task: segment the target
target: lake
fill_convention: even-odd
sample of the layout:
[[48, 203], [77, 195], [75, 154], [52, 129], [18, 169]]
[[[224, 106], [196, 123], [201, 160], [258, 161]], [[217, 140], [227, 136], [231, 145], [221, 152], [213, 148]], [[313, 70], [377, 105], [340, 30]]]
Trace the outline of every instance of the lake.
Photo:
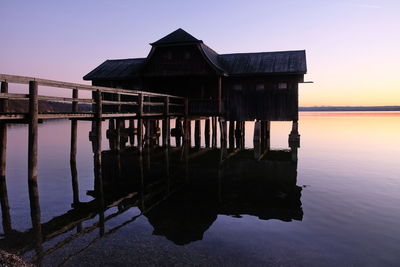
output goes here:
[[[55, 222], [54, 219], [70, 211], [73, 197], [69, 157], [70, 135], [70, 121], [48, 121], [39, 125], [39, 176], [38, 180], [41, 224], [52, 221], [65, 227], [63, 232], [47, 236], [38, 249], [33, 235], [26, 231], [32, 228], [27, 179], [27, 127], [23, 125], [11, 125], [8, 130], [7, 163], [7, 185], [12, 229], [18, 232], [12, 236], [15, 247], [11, 247], [3, 234], [0, 238], [0, 248], [6, 250], [20, 249], [22, 258], [46, 266], [93, 266], [106, 265], [129, 266], [136, 265], [165, 266], [169, 265], [226, 266], [400, 266], [400, 112], [301, 112], [299, 122], [299, 131], [301, 135], [301, 146], [298, 151], [298, 161], [276, 160], [257, 162], [251, 159], [251, 150], [233, 158], [223, 165], [218, 163], [218, 151], [207, 153], [188, 163], [188, 171], [181, 170], [180, 151], [171, 149], [171, 172], [177, 172], [176, 178], [161, 183], [169, 188], [160, 187], [157, 181], [164, 178], [163, 152], [155, 153], [151, 166], [139, 166], [135, 154], [128, 151], [120, 155], [123, 179], [115, 181], [115, 154], [105, 152], [103, 156], [105, 184], [110, 184], [103, 197], [125, 193], [130, 196], [108, 208], [103, 205], [101, 212], [92, 213], [90, 204], [82, 207], [78, 215], [70, 214]], [[78, 121], [78, 136], [77, 165], [80, 202], [94, 202], [94, 181], [92, 148], [88, 138], [91, 125], [88, 121]], [[275, 122], [271, 123], [271, 148], [285, 155], [291, 124]], [[253, 123], [247, 123], [245, 147], [252, 148]], [[147, 185], [141, 194], [127, 194], [134, 192], [133, 188], [143, 186], [137, 177], [140, 172], [144, 173], [141, 178]], [[108, 145], [104, 123], [102, 150], [109, 150]], [[86, 217], [69, 229], [72, 219], [83, 218], [84, 213]], [[54, 228], [50, 223], [43, 227], [44, 232]], [[36, 258], [38, 251], [44, 255]], [[0, 232], [3, 233], [4, 220]]]

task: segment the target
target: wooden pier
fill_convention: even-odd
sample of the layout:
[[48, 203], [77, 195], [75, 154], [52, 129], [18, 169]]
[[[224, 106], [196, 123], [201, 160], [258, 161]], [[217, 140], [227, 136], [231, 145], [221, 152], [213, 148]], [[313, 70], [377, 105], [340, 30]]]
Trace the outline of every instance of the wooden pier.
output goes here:
[[[161, 175], [164, 179], [163, 200], [174, 191], [173, 177], [179, 172], [188, 181], [190, 174], [189, 162], [210, 153], [218, 153], [217, 166], [222, 166], [229, 160], [242, 152], [248, 155], [250, 150], [245, 150], [245, 121], [227, 120], [221, 105], [216, 113], [204, 115], [190, 115], [190, 100], [185, 97], [141, 91], [87, 85], [11, 75], [0, 74], [1, 89], [0, 98], [0, 195], [3, 228], [7, 243], [15, 237], [9, 208], [6, 178], [7, 124], [28, 124], [28, 181], [32, 228], [27, 233], [23, 233], [24, 247], [16, 245], [18, 254], [34, 247], [38, 258], [53, 251], [43, 251], [42, 243], [77, 226], [78, 233], [71, 240], [98, 227], [101, 236], [108, 235], [104, 230], [104, 223], [114, 215], [104, 216], [104, 211], [122, 203], [127, 203], [116, 215], [135, 205], [140, 206], [143, 213], [155, 204], [145, 204], [154, 185], [143, 179], [152, 169], [152, 158], [161, 157], [163, 162]], [[50, 119], [70, 119], [71, 126], [70, 162], [73, 197], [71, 205], [73, 209], [70, 213], [60, 216], [59, 221], [42, 223], [39, 201], [38, 181], [38, 127], [41, 122]], [[133, 149], [137, 166], [138, 189], [136, 193], [110, 197], [108, 192], [103, 192], [108, 185], [104, 183], [104, 169], [102, 145], [102, 123], [108, 120], [108, 129], [106, 133], [110, 148], [115, 154], [117, 164], [112, 168], [114, 177], [123, 177], [122, 155], [126, 149]], [[77, 130], [79, 120], [91, 120], [92, 126], [89, 136], [93, 148], [94, 176], [94, 200], [89, 203], [80, 203], [77, 164]], [[254, 128], [252, 157], [255, 162], [264, 160], [270, 151], [270, 121], [256, 120]], [[40, 101], [49, 101], [69, 103], [71, 108], [69, 112], [42, 112], [39, 108]], [[294, 121], [292, 131], [289, 136], [290, 153], [292, 162], [297, 162], [297, 149], [299, 145], [299, 136], [297, 128], [297, 121]], [[56, 94], [58, 89], [69, 89], [72, 97], [59, 97], [40, 94], [41, 87], [54, 88]], [[9, 103], [11, 101], [24, 101], [29, 108], [27, 113], [10, 112]], [[29, 90], [28, 94], [10, 93], [10, 84], [25, 84]], [[82, 230], [82, 222], [96, 215], [99, 214], [99, 222], [88, 228]], [[79, 108], [82, 104], [91, 106], [91, 111], [83, 111]], [[90, 97], [78, 97], [83, 91], [91, 93]], [[62, 223], [64, 217], [71, 223]], [[60, 244], [53, 249], [56, 250], [64, 244]], [[28, 244], [33, 239], [37, 244]]]

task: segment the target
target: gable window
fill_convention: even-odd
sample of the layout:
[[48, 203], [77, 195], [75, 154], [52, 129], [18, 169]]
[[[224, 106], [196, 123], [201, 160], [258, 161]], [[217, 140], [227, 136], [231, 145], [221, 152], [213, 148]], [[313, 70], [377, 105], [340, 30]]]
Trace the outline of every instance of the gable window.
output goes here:
[[259, 83], [261, 84], [256, 84], [256, 91], [264, 91], [265, 87], [264, 84]]
[[279, 82], [278, 85], [278, 89], [288, 89], [288, 84], [285, 82]]
[[234, 84], [233, 86], [233, 90], [236, 91], [241, 91], [242, 89], [242, 85], [240, 84]]

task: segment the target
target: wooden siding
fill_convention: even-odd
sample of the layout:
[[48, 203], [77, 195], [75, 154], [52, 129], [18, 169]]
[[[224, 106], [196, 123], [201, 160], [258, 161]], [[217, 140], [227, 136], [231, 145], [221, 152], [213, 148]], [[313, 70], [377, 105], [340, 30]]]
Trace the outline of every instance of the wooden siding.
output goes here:
[[196, 44], [193, 45], [186, 45], [162, 47], [154, 47], [150, 54], [146, 65], [143, 72], [147, 76], [169, 76], [192, 75], [211, 75], [216, 73], [204, 58]]
[[[253, 120], [284, 121], [298, 120], [298, 78], [288, 76], [276, 77], [261, 77], [231, 78], [225, 79], [224, 87], [226, 106], [226, 116], [228, 120], [233, 120], [246, 121]], [[288, 89], [279, 89], [278, 84], [283, 81], [288, 84]], [[264, 85], [264, 89], [257, 90], [258, 83]], [[237, 87], [240, 85], [241, 89], [233, 87]]]

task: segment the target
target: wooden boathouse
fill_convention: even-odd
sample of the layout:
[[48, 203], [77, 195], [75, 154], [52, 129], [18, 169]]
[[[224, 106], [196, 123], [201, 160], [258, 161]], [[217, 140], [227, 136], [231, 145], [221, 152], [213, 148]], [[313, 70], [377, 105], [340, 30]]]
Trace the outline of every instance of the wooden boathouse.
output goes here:
[[183, 96], [189, 99], [189, 114], [192, 118], [210, 116], [219, 117], [226, 121], [231, 121], [232, 131], [236, 121], [236, 131], [243, 127], [243, 122], [257, 120], [260, 124], [259, 128], [261, 132], [263, 127], [269, 132], [269, 121], [293, 121], [293, 130], [291, 136], [291, 142], [298, 142], [299, 136], [297, 132], [298, 110], [298, 84], [304, 82], [304, 75], [307, 71], [305, 50], [291, 51], [227, 54], [219, 54], [209, 47], [201, 40], [194, 37], [181, 28], [150, 44], [152, 49], [146, 58], [140, 58], [107, 60], [82, 78], [86, 80], [91, 80], [93, 85], [129, 89], [139, 89], [151, 92]]

